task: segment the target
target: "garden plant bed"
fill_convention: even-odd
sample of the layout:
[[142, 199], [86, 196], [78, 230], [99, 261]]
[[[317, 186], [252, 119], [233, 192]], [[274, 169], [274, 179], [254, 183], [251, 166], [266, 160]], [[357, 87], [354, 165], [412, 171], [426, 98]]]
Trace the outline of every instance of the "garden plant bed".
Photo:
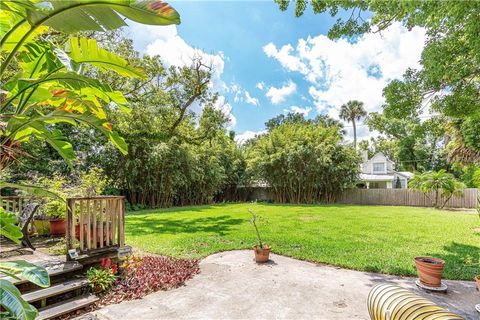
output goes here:
[[161, 290], [167, 290], [181, 286], [192, 277], [199, 272], [199, 264], [198, 260], [192, 260], [180, 259], [164, 256], [144, 256], [138, 266], [131, 274], [119, 279], [114, 283], [113, 287], [106, 292], [100, 299], [99, 304], [104, 305], [121, 302], [127, 300], [139, 299], [150, 293]]
[[70, 319], [75, 316], [90, 312], [111, 304], [116, 304], [125, 301], [139, 299], [151, 293], [162, 290], [164, 291], [182, 286], [188, 280], [192, 278], [195, 274], [199, 273], [199, 260], [194, 260], [180, 259], [164, 256], [145, 256], [139, 259], [135, 268], [130, 268], [123, 273], [114, 283], [112, 287], [105, 292], [99, 295], [99, 301], [88, 307], [67, 315], [61, 317], [58, 319]]

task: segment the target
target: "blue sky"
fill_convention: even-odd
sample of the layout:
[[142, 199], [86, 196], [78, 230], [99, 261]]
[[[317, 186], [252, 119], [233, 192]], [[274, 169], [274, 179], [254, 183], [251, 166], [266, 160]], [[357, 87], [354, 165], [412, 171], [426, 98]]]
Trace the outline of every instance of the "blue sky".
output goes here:
[[[418, 29], [408, 32], [399, 25], [393, 26], [382, 35], [365, 35], [354, 43], [343, 40], [331, 41], [325, 35], [336, 20], [327, 14], [313, 15], [309, 7], [302, 18], [295, 18], [292, 11], [281, 12], [273, 2], [237, 1], [218, 1], [212, 2], [188, 1], [184, 2], [170, 2], [181, 14], [182, 23], [176, 27], [146, 26], [131, 24], [126, 34], [133, 38], [136, 49], [145, 54], [159, 54], [167, 64], [183, 64], [195, 52], [210, 60], [216, 71], [214, 87], [222, 95], [221, 106], [231, 117], [231, 127], [241, 137], [247, 137], [264, 129], [264, 122], [276, 115], [289, 111], [300, 112], [311, 118], [323, 112], [336, 118], [341, 104], [351, 99], [364, 100], [368, 111], [378, 111], [383, 101], [380, 90], [392, 79], [400, 77], [407, 67], [416, 67], [424, 41], [424, 30]], [[360, 128], [360, 135], [365, 138], [371, 135], [365, 126]]]

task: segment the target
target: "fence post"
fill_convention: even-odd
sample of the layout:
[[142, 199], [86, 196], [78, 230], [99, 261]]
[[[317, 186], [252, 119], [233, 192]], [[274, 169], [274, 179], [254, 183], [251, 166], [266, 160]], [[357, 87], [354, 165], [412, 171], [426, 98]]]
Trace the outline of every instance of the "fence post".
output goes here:
[[[75, 235], [74, 217], [75, 201], [72, 199], [67, 199], [67, 222], [66, 235], [66, 239], [67, 251], [73, 248], [73, 238]], [[67, 260], [71, 260], [68, 254], [67, 255]]]
[[121, 197], [118, 199], [119, 205], [119, 215], [118, 228], [119, 246], [122, 247], [125, 245], [124, 227], [125, 219], [124, 203], [124, 199], [125, 198]]

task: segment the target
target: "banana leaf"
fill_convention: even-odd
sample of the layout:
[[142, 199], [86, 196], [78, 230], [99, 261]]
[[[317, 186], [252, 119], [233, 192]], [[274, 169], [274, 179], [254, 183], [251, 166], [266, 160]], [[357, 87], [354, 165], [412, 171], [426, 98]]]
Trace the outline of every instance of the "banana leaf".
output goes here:
[[9, 316], [12, 316], [13, 319], [22, 320], [34, 320], [37, 316], [38, 312], [35, 307], [26, 302], [21, 296], [20, 292], [13, 284], [6, 280], [0, 279], [0, 305], [7, 311]]
[[46, 287], [50, 286], [50, 281], [49, 276], [47, 271], [44, 267], [38, 266], [24, 260], [16, 260], [14, 261], [0, 262], [0, 272], [9, 276], [19, 279], [24, 279], [37, 285], [41, 287]]

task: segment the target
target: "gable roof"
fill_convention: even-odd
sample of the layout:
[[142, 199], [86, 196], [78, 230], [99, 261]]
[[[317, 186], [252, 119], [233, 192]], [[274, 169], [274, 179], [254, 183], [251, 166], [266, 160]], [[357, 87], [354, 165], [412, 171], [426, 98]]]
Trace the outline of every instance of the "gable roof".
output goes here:
[[389, 161], [393, 163], [393, 161], [391, 160], [385, 155], [381, 152], [378, 152], [367, 161], [369, 161], [373, 159], [378, 156], [380, 156], [384, 158], [388, 161]]

